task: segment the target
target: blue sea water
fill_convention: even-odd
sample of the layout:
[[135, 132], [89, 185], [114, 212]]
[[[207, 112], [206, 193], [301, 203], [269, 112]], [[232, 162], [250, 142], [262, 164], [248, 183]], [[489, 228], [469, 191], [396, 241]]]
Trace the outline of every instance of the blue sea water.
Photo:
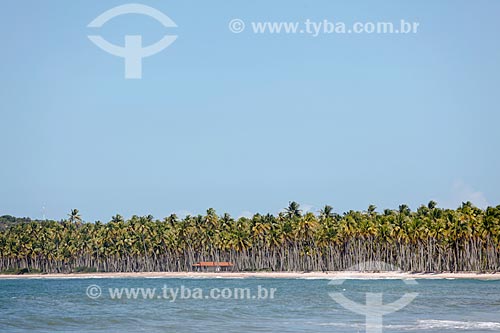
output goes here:
[[[418, 293], [416, 299], [403, 309], [383, 316], [383, 332], [500, 332], [500, 281], [461, 280], [416, 280], [419, 284], [409, 284], [397, 279], [336, 281], [332, 284], [327, 279], [267, 279], [255, 278], [237, 279], [215, 278], [196, 279], [176, 278], [80, 278], [74, 279], [0, 279], [0, 332], [7, 332], [234, 332], [365, 332], [365, 317], [342, 307], [330, 297], [328, 293], [337, 292], [360, 304], [366, 302], [366, 293], [382, 293], [384, 304], [393, 302], [407, 293]], [[113, 298], [109, 292], [122, 288], [149, 288], [155, 291], [154, 297], [140, 294], [134, 299], [123, 294], [121, 299]], [[235, 288], [248, 288], [251, 292], [235, 299]], [[177, 288], [179, 293], [175, 301], [169, 292]], [[271, 288], [275, 288], [274, 299], [269, 297]], [[184, 289], [184, 298], [180, 294], [180, 288]], [[264, 288], [269, 293], [265, 299]]]

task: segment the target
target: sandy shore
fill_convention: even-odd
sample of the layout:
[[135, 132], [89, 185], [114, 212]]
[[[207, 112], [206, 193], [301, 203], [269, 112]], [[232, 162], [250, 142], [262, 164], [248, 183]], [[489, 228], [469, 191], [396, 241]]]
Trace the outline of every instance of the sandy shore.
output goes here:
[[0, 275], [0, 279], [19, 279], [48, 278], [53, 279], [60, 278], [64, 279], [71, 278], [292, 278], [315, 279], [471, 279], [494, 280], [500, 280], [500, 273], [424, 273], [380, 272], [379, 273], [363, 272], [344, 272], [244, 272], [224, 272], [216, 273], [194, 272], [155, 272], [133, 273], [88, 273], [66, 274], [37, 274], [15, 275]]

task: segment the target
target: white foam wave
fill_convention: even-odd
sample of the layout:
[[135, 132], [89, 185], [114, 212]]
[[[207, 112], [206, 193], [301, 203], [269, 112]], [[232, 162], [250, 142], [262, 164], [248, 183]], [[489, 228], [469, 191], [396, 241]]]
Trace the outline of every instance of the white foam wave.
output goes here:
[[500, 329], [500, 322], [490, 322], [468, 321], [462, 321], [440, 320], [418, 320], [416, 329], [430, 329], [463, 330], [470, 330], [479, 329], [496, 331]]
[[[431, 330], [436, 331], [470, 331], [474, 330], [493, 331], [499, 332], [500, 328], [500, 322], [491, 322], [469, 321], [434, 320], [418, 320], [415, 324], [407, 325], [396, 324], [396, 325], [387, 324], [383, 325], [384, 328], [395, 329], [406, 331], [427, 331]], [[321, 326], [344, 327], [349, 327], [355, 329], [365, 328], [365, 324], [357, 323], [347, 323], [333, 322], [315, 323], [311, 322], [310, 324]]]

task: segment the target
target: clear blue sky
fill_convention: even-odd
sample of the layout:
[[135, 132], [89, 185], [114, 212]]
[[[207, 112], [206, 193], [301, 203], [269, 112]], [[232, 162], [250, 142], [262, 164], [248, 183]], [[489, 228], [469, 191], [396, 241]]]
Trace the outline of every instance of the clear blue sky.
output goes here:
[[[500, 204], [500, 114], [498, 90], [500, 86], [500, 1], [386, 1], [378, 4], [373, 1], [140, 1], [167, 14], [179, 27], [166, 29], [154, 19], [139, 15], [124, 15], [110, 21], [96, 32], [114, 44], [122, 45], [125, 34], [141, 34], [145, 45], [154, 43], [166, 33], [179, 35], [177, 41], [162, 52], [143, 60], [143, 80], [125, 80], [123, 60], [103, 52], [86, 38], [96, 31], [86, 25], [102, 12], [128, 1], [2, 1], [0, 13], [2, 44], [0, 55], [0, 214], [60, 219], [72, 208], [79, 208], [85, 220], [107, 220], [113, 215], [150, 214], [160, 218], [172, 213], [203, 213], [208, 207], [237, 216], [251, 212], [275, 213], [294, 199], [313, 211], [328, 203], [338, 212], [364, 208], [373, 203], [381, 209], [407, 203], [413, 208], [434, 198], [441, 206], [455, 207], [463, 200], [473, 200], [479, 206]], [[306, 19], [340, 21], [420, 21], [417, 35], [321, 35], [315, 38], [304, 35], [255, 35], [247, 30], [238, 35], [228, 31], [228, 22], [234, 18], [250, 21], [302, 21]]]

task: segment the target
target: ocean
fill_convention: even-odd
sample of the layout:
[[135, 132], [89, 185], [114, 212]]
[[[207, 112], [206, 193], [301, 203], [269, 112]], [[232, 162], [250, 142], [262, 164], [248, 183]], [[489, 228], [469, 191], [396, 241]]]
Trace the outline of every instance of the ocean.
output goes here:
[[[463, 332], [500, 332], [500, 281], [489, 281], [460, 279], [424, 280], [406, 280], [394, 279], [372, 280], [281, 279], [249, 278], [242, 279], [212, 278], [59, 278], [55, 279], [0, 279], [0, 332], [217, 332]], [[379, 315], [381, 310], [387, 313], [381, 316], [382, 326], [371, 319]], [[408, 301], [397, 311], [395, 303], [399, 300]], [[351, 302], [342, 304], [339, 294]], [[377, 306], [373, 299], [379, 299], [381, 303]]]

